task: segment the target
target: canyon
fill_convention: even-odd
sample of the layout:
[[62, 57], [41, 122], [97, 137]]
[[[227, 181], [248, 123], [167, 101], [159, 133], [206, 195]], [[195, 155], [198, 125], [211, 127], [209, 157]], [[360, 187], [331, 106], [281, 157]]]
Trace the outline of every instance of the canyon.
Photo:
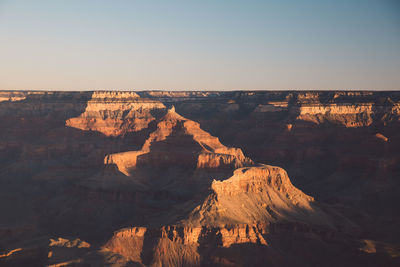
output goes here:
[[67, 92], [45, 91], [0, 91], [0, 266], [11, 266], [398, 266], [400, 262], [400, 216], [398, 211], [400, 180], [400, 91], [173, 91], [103, 91]]

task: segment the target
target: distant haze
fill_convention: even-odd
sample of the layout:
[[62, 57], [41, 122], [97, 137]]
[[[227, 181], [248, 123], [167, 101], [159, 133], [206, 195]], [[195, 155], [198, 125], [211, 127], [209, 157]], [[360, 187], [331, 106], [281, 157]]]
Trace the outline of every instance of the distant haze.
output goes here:
[[400, 90], [400, 2], [395, 0], [338, 0], [334, 1], [312, 0], [297, 1], [237, 0], [165, 1], [140, 0], [124, 1], [80, 0], [57, 1], [51, 0], [0, 0], [0, 89], [87, 90], [115, 89], [122, 90], [132, 89], [201, 90], [278, 89], [361, 89]]

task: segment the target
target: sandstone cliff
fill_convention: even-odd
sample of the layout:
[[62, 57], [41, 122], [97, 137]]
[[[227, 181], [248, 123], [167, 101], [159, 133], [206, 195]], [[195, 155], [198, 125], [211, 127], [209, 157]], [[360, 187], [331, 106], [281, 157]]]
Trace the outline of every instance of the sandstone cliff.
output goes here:
[[[400, 109], [400, 92], [286, 92], [282, 91], [190, 92], [10, 92], [0, 92], [0, 161], [2, 168], [0, 175], [0, 265], [23, 266], [70, 265], [103, 266], [311, 266], [398, 266], [399, 217], [397, 210], [399, 181]], [[282, 167], [259, 164], [255, 162], [263, 162]]]
[[[333, 231], [334, 227], [332, 218], [318, 207], [313, 198], [294, 187], [283, 169], [266, 165], [256, 165], [249, 159], [245, 157], [240, 149], [226, 147], [215, 137], [200, 129], [199, 124], [180, 116], [173, 107], [157, 123], [157, 129], [150, 134], [140, 151], [125, 152], [106, 156], [105, 164], [110, 165], [115, 164], [121, 172], [135, 180], [139, 180], [150, 186], [150, 181], [141, 180], [144, 174], [143, 166], [165, 169], [182, 165], [186, 169], [198, 170], [193, 173], [188, 173], [184, 180], [195, 182], [198, 174], [204, 186], [211, 179], [204, 177], [203, 169], [223, 169], [227, 167], [234, 171], [231, 177], [219, 177], [220, 181], [214, 180], [209, 186], [205, 196], [200, 186], [190, 192], [200, 195], [202, 199], [198, 205], [191, 210], [186, 209], [199, 201], [195, 199], [180, 203], [178, 207], [182, 208], [181, 214], [184, 218], [158, 228], [140, 227], [128, 228], [115, 232], [113, 237], [103, 246], [104, 250], [120, 254], [131, 261], [151, 266], [200, 266], [205, 260], [203, 254], [205, 248], [229, 248], [243, 244], [251, 244], [268, 247], [268, 234], [272, 226], [277, 224], [310, 225], [317, 228], [322, 226]], [[160, 179], [169, 180], [165, 172]], [[149, 190], [155, 190], [155, 184], [151, 183]], [[173, 181], [182, 181], [181, 177], [175, 177]], [[167, 190], [164, 183], [162, 189]], [[181, 141], [185, 146], [179, 146]], [[182, 185], [176, 185], [178, 189]], [[185, 136], [190, 138], [185, 140]]]
[[94, 92], [91, 98], [87, 103], [86, 110], [78, 117], [70, 119], [65, 122], [67, 126], [85, 130], [98, 131], [108, 136], [114, 136], [123, 135], [130, 132], [139, 131], [148, 127], [149, 123], [155, 120], [153, 115], [159, 111], [163, 110], [165, 107], [161, 102], [140, 98], [140, 96], [132, 92]]
[[291, 184], [286, 172], [282, 168], [262, 165], [252, 167], [235, 169], [233, 176], [223, 181], [213, 181], [211, 188], [212, 192], [205, 200], [202, 204], [195, 208], [188, 218], [184, 223], [191, 225], [226, 225], [239, 224], [270, 223], [282, 221], [293, 221], [324, 225], [330, 225], [330, 218], [315, 206], [311, 203], [315, 200], [302, 192]]
[[218, 138], [212, 136], [201, 129], [199, 124], [193, 121], [187, 119], [176, 113], [174, 107], [168, 110], [165, 116], [158, 121], [156, 130], [152, 132], [145, 142], [141, 150], [125, 152], [108, 155], [104, 159], [105, 164], [115, 164], [122, 173], [129, 176], [134, 169], [139, 165], [166, 166], [176, 166], [185, 165], [190, 168], [194, 167], [199, 168], [235, 168], [253, 164], [252, 161], [244, 156], [243, 152], [237, 148], [229, 148], [221, 144]]

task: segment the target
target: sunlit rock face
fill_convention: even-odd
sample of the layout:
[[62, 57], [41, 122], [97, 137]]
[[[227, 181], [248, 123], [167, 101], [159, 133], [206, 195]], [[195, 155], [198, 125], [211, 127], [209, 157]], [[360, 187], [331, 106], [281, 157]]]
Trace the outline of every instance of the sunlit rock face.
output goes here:
[[[160, 190], [159, 184], [152, 183], [150, 179], [169, 179], [167, 171], [160, 172], [165, 177], [157, 178], [148, 176], [143, 180], [144, 167], [167, 169], [173, 166], [195, 171], [195, 173], [186, 172], [184, 178], [186, 182], [198, 183], [197, 190], [202, 188], [201, 184], [206, 184], [210, 181], [208, 193], [202, 196], [196, 207], [197, 200], [179, 204], [190, 208], [181, 211], [184, 218], [159, 228], [139, 227], [128, 228], [115, 232], [114, 236], [102, 248], [120, 254], [133, 261], [152, 266], [200, 266], [203, 247], [230, 248], [235, 245], [250, 244], [264, 247], [268, 247], [267, 236], [269, 225], [282, 222], [317, 225], [332, 228], [334, 219], [320, 209], [313, 199], [292, 185], [286, 172], [282, 168], [263, 165], [257, 165], [243, 154], [239, 148], [229, 148], [221, 144], [217, 138], [202, 130], [198, 124], [179, 115], [173, 106], [158, 122], [155, 131], [151, 133], [140, 151], [126, 152], [108, 155], [105, 159], [105, 165], [116, 165], [119, 171], [136, 181]], [[228, 167], [234, 173], [229, 177], [216, 177], [212, 182], [204, 176], [200, 183], [196, 179], [196, 170], [202, 172], [208, 169], [224, 169]], [[182, 188], [180, 184], [174, 184], [175, 189]], [[169, 186], [163, 183], [164, 190]], [[173, 180], [182, 180], [179, 176]], [[194, 189], [192, 194], [199, 194]]]
[[107, 136], [117, 136], [126, 134], [130, 132], [134, 132], [142, 130], [148, 127], [149, 123], [155, 120], [154, 115], [166, 108], [161, 102], [147, 99], [143, 99], [135, 93], [131, 92], [94, 92], [91, 98], [87, 103], [86, 111], [78, 117], [70, 119], [66, 121], [66, 126], [77, 128], [83, 130], [97, 131], [102, 133]]
[[346, 104], [333, 104], [323, 105], [319, 104], [303, 105], [299, 108], [299, 114], [297, 118], [299, 120], [309, 121], [318, 124], [326, 122], [330, 122], [340, 124], [346, 127], [360, 127], [372, 125], [374, 113], [373, 108], [373, 103], [367, 103], [362, 105]]
[[[201, 266], [201, 251], [203, 246], [209, 246], [215, 248], [219, 247], [228, 248], [236, 244], [252, 244], [260, 246], [268, 246], [267, 241], [263, 238], [267, 237], [268, 229], [266, 225], [242, 225], [212, 228], [206, 227], [188, 227], [172, 226], [162, 227], [158, 229], [134, 228], [123, 229], [114, 233], [113, 237], [103, 246], [103, 250], [118, 253], [133, 261], [152, 266]], [[154, 247], [146, 247], [146, 243], [150, 241], [154, 244]]]
[[283, 220], [288, 221], [298, 221], [311, 222], [317, 224], [329, 224], [329, 218], [321, 211], [311, 203], [315, 200], [292, 185], [286, 173], [283, 169], [276, 167], [263, 165], [245, 168], [240, 168], [234, 171], [233, 176], [223, 181], [213, 181], [211, 186], [212, 192], [201, 205], [195, 208], [186, 222], [190, 224], [221, 225], [243, 223], [251, 224], [254, 223], [270, 223]]
[[283, 101], [269, 101], [265, 103], [257, 105], [253, 112], [256, 113], [268, 113], [287, 112], [293, 115], [293, 120], [305, 121], [317, 124], [324, 124], [329, 123], [351, 128], [360, 127], [367, 127], [376, 122], [382, 122], [394, 120], [399, 120], [398, 109], [399, 104], [393, 101], [389, 98], [385, 99], [386, 103], [381, 103], [382, 100], [376, 99], [372, 92], [337, 92], [333, 93], [327, 97], [327, 94], [322, 92], [312, 92], [300, 93], [291, 95], [289, 93]]
[[189, 92], [140, 91], [136, 92], [44, 92], [0, 92], [0, 164], [0, 265], [13, 266], [311, 266], [398, 266], [399, 251], [396, 245], [400, 239], [398, 208], [400, 127], [399, 122], [400, 92], [287, 92], [283, 91]]
[[139, 166], [149, 166], [153, 167], [162, 166], [184, 166], [190, 168], [235, 168], [253, 164], [251, 159], [245, 157], [242, 151], [237, 148], [229, 148], [221, 144], [218, 138], [211, 135], [201, 129], [199, 124], [183, 117], [176, 112], [174, 106], [167, 111], [166, 115], [158, 121], [156, 130], [149, 135], [141, 150], [125, 152], [108, 155], [104, 159], [105, 164], [115, 164], [122, 173], [129, 176], [131, 171]]

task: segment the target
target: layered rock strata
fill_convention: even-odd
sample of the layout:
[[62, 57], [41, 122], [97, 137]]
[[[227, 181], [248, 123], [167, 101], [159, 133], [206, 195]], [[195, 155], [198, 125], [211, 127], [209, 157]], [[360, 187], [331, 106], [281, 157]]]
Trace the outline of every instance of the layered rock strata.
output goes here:
[[141, 150], [137, 151], [131, 151], [107, 155], [104, 160], [104, 164], [115, 164], [122, 173], [129, 176], [132, 171], [138, 166], [149, 165], [158, 166], [162, 165], [167, 166], [178, 166], [182, 164], [191, 168], [194, 167], [199, 169], [204, 168], [223, 168], [227, 167], [234, 168], [251, 165], [252, 161], [244, 155], [241, 149], [227, 147], [221, 144], [218, 138], [212, 136], [201, 129], [199, 123], [187, 119], [176, 113], [174, 106], [168, 110], [167, 114], [158, 121], [156, 130], [152, 132], [145, 142]]
[[134, 92], [94, 92], [91, 98], [87, 103], [85, 111], [78, 117], [70, 119], [66, 121], [66, 126], [77, 128], [83, 130], [97, 131], [102, 133], [107, 136], [115, 136], [124, 135], [130, 132], [134, 132], [142, 130], [148, 127], [149, 123], [155, 120], [154, 114], [163, 110], [165, 107], [161, 102], [142, 98]]

